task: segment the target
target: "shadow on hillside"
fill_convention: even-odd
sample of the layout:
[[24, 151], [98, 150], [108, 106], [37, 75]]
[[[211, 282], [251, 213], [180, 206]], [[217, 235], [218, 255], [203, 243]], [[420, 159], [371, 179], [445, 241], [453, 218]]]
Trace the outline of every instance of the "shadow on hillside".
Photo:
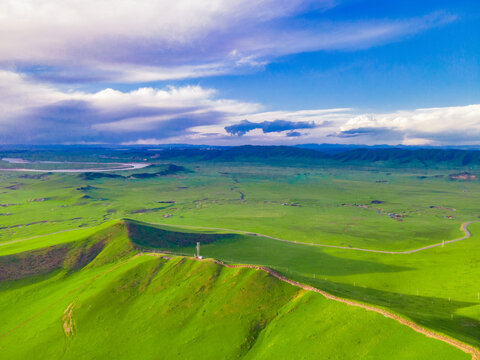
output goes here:
[[180, 247], [195, 246], [197, 242], [204, 244], [212, 243], [217, 241], [234, 238], [236, 234], [221, 234], [194, 232], [167, 230], [144, 223], [132, 220], [124, 220], [127, 228], [129, 238], [136, 247], [150, 249], [167, 249], [171, 250]]
[[381, 307], [390, 309], [409, 318], [419, 325], [438, 331], [478, 347], [480, 343], [479, 333], [480, 325], [480, 320], [455, 314], [456, 311], [465, 308], [478, 305], [478, 302], [457, 301], [453, 299], [447, 299], [438, 297], [410, 295], [367, 288], [320, 279], [315, 279], [295, 274], [292, 278], [303, 283], [309, 284], [339, 297], [355, 300]]
[[[278, 268], [284, 271], [288, 269], [303, 273], [315, 274], [327, 276], [340, 276], [358, 274], [399, 272], [412, 270], [411, 268], [385, 264], [363, 260], [346, 259], [325, 253], [322, 248], [299, 244], [282, 242], [262, 237], [239, 235], [229, 239], [220, 239], [215, 242], [202, 246], [202, 255], [228, 262], [237, 263], [263, 265]], [[174, 251], [190, 255], [194, 253], [194, 247], [177, 247]]]

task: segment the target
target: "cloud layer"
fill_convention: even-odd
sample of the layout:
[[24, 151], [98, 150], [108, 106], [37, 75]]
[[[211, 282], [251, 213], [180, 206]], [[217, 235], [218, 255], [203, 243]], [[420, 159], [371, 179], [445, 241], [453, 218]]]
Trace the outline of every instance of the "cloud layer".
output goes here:
[[127, 92], [108, 89], [93, 93], [79, 92], [64, 92], [47, 85], [40, 85], [12, 72], [0, 71], [0, 107], [3, 111], [0, 120], [0, 143], [58, 143], [81, 142], [99, 142], [116, 143], [147, 136], [154, 136], [160, 139], [166, 139], [178, 136], [188, 137], [191, 127], [221, 123], [228, 115], [253, 112], [260, 109], [259, 105], [251, 103], [243, 103], [232, 100], [215, 98], [215, 91], [196, 86], [168, 87], [164, 89], [142, 88]]
[[[382, 114], [364, 114], [354, 109], [315, 109], [295, 111], [268, 111], [260, 104], [224, 98], [214, 90], [196, 85], [154, 87], [136, 86], [131, 84], [162, 80], [187, 79], [257, 70], [285, 55], [324, 50], [358, 50], [394, 41], [454, 21], [457, 17], [447, 12], [439, 11], [406, 18], [358, 19], [329, 17], [333, 8], [342, 4], [342, 0], [145, 0], [133, 2], [129, 0], [0, 0], [0, 143], [136, 143], [140, 144], [174, 142], [231, 144], [248, 143], [343, 142], [374, 143], [423, 143], [474, 142], [480, 139], [479, 105], [450, 108], [423, 109]], [[107, 82], [135, 90], [121, 91], [99, 85]], [[79, 91], [71, 84], [81, 84], [85, 90], [87, 83], [99, 90]]]
[[295, 111], [278, 111], [264, 112], [263, 105], [220, 98], [215, 90], [198, 86], [168, 87], [162, 89], [144, 88], [125, 92], [109, 89], [96, 92], [64, 91], [51, 85], [40, 84], [14, 72], [0, 71], [0, 143], [62, 144], [71, 143], [123, 143], [127, 144], [170, 143], [242, 144], [247, 143], [286, 144], [315, 142], [377, 144], [430, 144], [434, 145], [451, 144], [474, 144], [480, 142], [480, 104], [464, 106], [421, 109], [388, 113], [366, 114], [353, 109], [319, 109]]
[[139, 82], [209, 76], [260, 67], [280, 56], [309, 51], [364, 48], [390, 41], [453, 21], [455, 16], [441, 11], [413, 18], [332, 22], [326, 19], [301, 20], [297, 18], [307, 12], [320, 13], [336, 6], [339, 1], [329, 0], [175, 0], [145, 0], [133, 3], [129, 0], [41, 0], [0, 0], [0, 64], [31, 71], [50, 81], [94, 81]]

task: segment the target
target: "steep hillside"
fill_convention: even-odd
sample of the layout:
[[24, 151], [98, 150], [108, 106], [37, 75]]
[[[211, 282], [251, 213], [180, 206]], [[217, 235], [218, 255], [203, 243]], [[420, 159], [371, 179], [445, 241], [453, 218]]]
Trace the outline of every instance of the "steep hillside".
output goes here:
[[4, 243], [0, 249], [0, 280], [17, 280], [33, 275], [46, 274], [56, 270], [64, 270], [68, 271], [77, 270], [85, 266], [101, 265], [123, 259], [139, 251], [146, 251], [159, 249], [174, 250], [187, 246], [194, 248], [197, 242], [207, 244], [222, 240], [232, 239], [241, 235], [209, 232], [197, 232], [156, 225], [128, 219], [109, 222], [91, 229], [82, 230], [78, 232], [53, 234], [48, 236], [33, 238], [27, 241], [13, 241], [9, 243]]
[[[121, 259], [134, 253], [134, 245], [129, 238], [125, 222], [117, 222], [109, 226], [83, 238], [70, 242], [62, 242], [62, 238], [57, 238], [59, 243], [44, 247], [37, 248], [39, 242], [33, 241], [34, 249], [25, 251], [25, 243], [14, 243], [8, 250], [8, 255], [0, 256], [0, 281], [17, 280], [30, 277], [30, 276], [47, 274], [59, 270], [70, 272], [81, 269], [86, 266], [98, 266]], [[41, 239], [45, 244], [49, 244], [49, 236]], [[21, 252], [14, 251], [16, 245]]]
[[137, 248], [142, 249], [158, 248], [165, 249], [173, 249], [185, 246], [194, 246], [198, 242], [205, 244], [212, 243], [216, 241], [235, 238], [236, 234], [222, 234], [199, 232], [192, 232], [180, 231], [176, 229], [167, 228], [132, 220], [124, 220], [123, 222], [125, 225], [128, 232], [128, 235], [132, 242]]
[[[448, 345], [432, 340], [380, 315], [327, 300], [317, 294], [309, 293], [282, 282], [261, 271], [250, 269], [229, 269], [217, 264], [177, 258], [159, 258], [143, 255], [104, 274], [86, 270], [54, 282], [47, 280], [41, 283], [0, 292], [3, 305], [0, 314], [10, 327], [1, 326], [0, 348], [4, 357], [11, 359], [39, 359], [43, 358], [82, 359], [112, 358], [121, 359], [141, 358], [146, 359], [274, 359], [317, 358], [340, 359], [409, 359], [413, 358], [468, 359], [466, 355]], [[39, 311], [29, 318], [21, 316], [24, 306], [34, 307]], [[82, 281], [87, 283], [66, 294], [74, 285]], [[13, 314], [16, 322], [9, 321]], [[13, 300], [21, 294], [20, 301]]]
[[[260, 270], [248, 268], [229, 268], [215, 263], [159, 254], [133, 254], [143, 230], [147, 239], [169, 236], [177, 239], [183, 236], [190, 241], [195, 234], [156, 232], [157, 228], [138, 229], [142, 224], [121, 221], [83, 239], [43, 249], [0, 257], [2, 264], [11, 262], [10, 256], [30, 263], [29, 272], [0, 282], [0, 351], [5, 359], [134, 359], [317, 359], [412, 359], [469, 359], [467, 355], [448, 345], [431, 339], [379, 314], [326, 299], [319, 294], [299, 289]], [[54, 265], [46, 271], [36, 259], [44, 255], [44, 259], [56, 258]], [[129, 239], [132, 225], [136, 228], [134, 240]]]

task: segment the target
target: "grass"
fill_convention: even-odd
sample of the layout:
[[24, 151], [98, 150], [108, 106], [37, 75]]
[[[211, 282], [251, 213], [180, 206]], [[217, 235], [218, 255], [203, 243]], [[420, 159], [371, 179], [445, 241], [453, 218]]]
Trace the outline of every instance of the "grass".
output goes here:
[[[123, 359], [139, 358], [146, 359], [292, 359], [292, 349], [297, 349], [301, 358], [358, 359], [409, 359], [413, 357], [447, 359], [468, 359], [468, 355], [439, 341], [428, 338], [381, 315], [328, 300], [315, 293], [309, 293], [280, 281], [264, 272], [251, 269], [231, 269], [208, 262], [200, 262], [179, 257], [162, 258], [145, 255], [132, 258], [123, 250], [127, 243], [125, 226], [121, 223], [109, 228], [108, 245], [88, 264], [74, 271], [59, 269], [48, 274], [25, 278], [20, 280], [0, 282], [0, 350], [5, 357], [11, 359], [30, 359], [51, 358], [74, 359], [110, 358]], [[75, 242], [92, 244], [107, 234], [106, 228], [97, 234]]]
[[0, 256], [8, 255], [32, 250], [50, 246], [65, 243], [72, 242], [83, 239], [98, 232], [101, 229], [110, 227], [115, 222], [110, 221], [98, 226], [87, 228], [80, 228], [62, 231], [58, 233], [45, 236], [40, 235], [40, 236], [29, 238], [12, 240], [9, 242], [0, 243]]
[[[83, 226], [93, 226], [109, 219], [126, 217], [149, 222], [161, 222], [169, 224], [219, 227], [256, 232], [296, 241], [389, 250], [402, 250], [414, 248], [461, 236], [460, 223], [477, 218], [476, 205], [480, 199], [474, 182], [453, 182], [444, 178], [435, 178], [439, 171], [427, 173], [428, 177], [424, 180], [425, 172], [417, 173], [413, 170], [392, 172], [345, 170], [339, 169], [243, 166], [228, 167], [210, 166], [190, 167], [196, 172], [151, 179], [100, 179], [88, 181], [74, 174], [54, 174], [43, 180], [20, 178], [21, 174], [1, 173], [0, 180], [3, 186], [1, 204], [14, 204], [0, 209], [1, 217], [0, 242]], [[399, 222], [388, 215], [397, 214], [404, 216]], [[371, 204], [373, 200], [384, 201], [380, 204]], [[31, 201], [39, 198], [47, 199], [39, 202]]]
[[[163, 235], [147, 243], [149, 231], [159, 235], [159, 230], [141, 230], [140, 236], [126, 235], [120, 227], [115, 237], [123, 241], [109, 243], [96, 259], [96, 265], [67, 276], [72, 286], [63, 283], [66, 275], [59, 271], [34, 280], [17, 280], [12, 286], [19, 291], [55, 283], [63, 284], [67, 292], [82, 280], [133, 253], [129, 238], [134, 238], [136, 248], [158, 247], [191, 255], [194, 251], [193, 243], [201, 239], [203, 255], [233, 262], [271, 266], [291, 278], [310, 284], [339, 296], [387, 308], [420, 324], [479, 347], [480, 303], [478, 286], [480, 249], [478, 240], [480, 224], [470, 225], [474, 237], [468, 240], [410, 255], [389, 255], [305, 246], [301, 242], [398, 251], [411, 249], [463, 236], [459, 228], [461, 223], [477, 219], [480, 196], [477, 182], [450, 181], [447, 175], [459, 170], [374, 169], [278, 166], [186, 164], [193, 173], [183, 173], [172, 176], [138, 179], [128, 178], [129, 172], [120, 172], [126, 178], [105, 178], [87, 180], [76, 174], [50, 174], [37, 178], [25, 177], [20, 173], [0, 172], [0, 205], [0, 239], [0, 256], [7, 256], [59, 244], [72, 244], [83, 249], [85, 238], [94, 243], [98, 225], [106, 232], [117, 219], [126, 218], [153, 223], [163, 223], [158, 228], [170, 233], [166, 239]], [[299, 242], [295, 244], [284, 243], [261, 237], [244, 235], [230, 231], [196, 230], [185, 226], [215, 227], [260, 233]], [[41, 237], [37, 236], [71, 229], [77, 230]], [[186, 233], [172, 238], [171, 230]], [[30, 302], [37, 297], [36, 293], [30, 293]], [[392, 214], [404, 216], [396, 220]]]
[[[473, 234], [472, 238], [445, 246], [406, 255], [379, 254], [356, 251], [321, 248], [299, 244], [285, 243], [266, 238], [246, 236], [201, 246], [201, 254], [228, 262], [267, 265], [283, 273], [288, 277], [317, 287], [339, 296], [387, 308], [429, 328], [442, 332], [478, 347], [480, 343], [478, 332], [480, 325], [480, 304], [478, 279], [480, 275], [480, 224], [471, 224], [470, 228]], [[193, 247], [177, 248], [173, 250], [183, 253], [193, 253]]]

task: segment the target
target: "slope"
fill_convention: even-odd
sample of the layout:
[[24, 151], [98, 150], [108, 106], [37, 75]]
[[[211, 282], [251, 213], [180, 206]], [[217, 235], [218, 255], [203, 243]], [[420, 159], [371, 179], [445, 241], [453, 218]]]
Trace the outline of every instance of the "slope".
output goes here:
[[18, 258], [34, 258], [59, 247], [65, 253], [51, 255], [61, 257], [56, 267], [34, 273], [38, 262], [31, 262], [32, 271], [14, 279], [5, 279], [0, 282], [0, 350], [7, 359], [31, 359], [50, 358], [65, 359], [122, 358], [163, 359], [230, 359], [234, 358], [257, 359], [327, 358], [332, 359], [408, 359], [412, 358], [469, 359], [468, 355], [444, 343], [430, 339], [378, 314], [323, 298], [321, 295], [303, 290], [279, 280], [263, 271], [245, 268], [229, 268], [210, 262], [201, 262], [177, 256], [150, 256], [146, 254], [134, 254], [136, 245], [128, 237], [127, 222], [121, 221], [83, 239], [33, 251], [0, 256], [1, 264], [10, 264], [12, 255]]

